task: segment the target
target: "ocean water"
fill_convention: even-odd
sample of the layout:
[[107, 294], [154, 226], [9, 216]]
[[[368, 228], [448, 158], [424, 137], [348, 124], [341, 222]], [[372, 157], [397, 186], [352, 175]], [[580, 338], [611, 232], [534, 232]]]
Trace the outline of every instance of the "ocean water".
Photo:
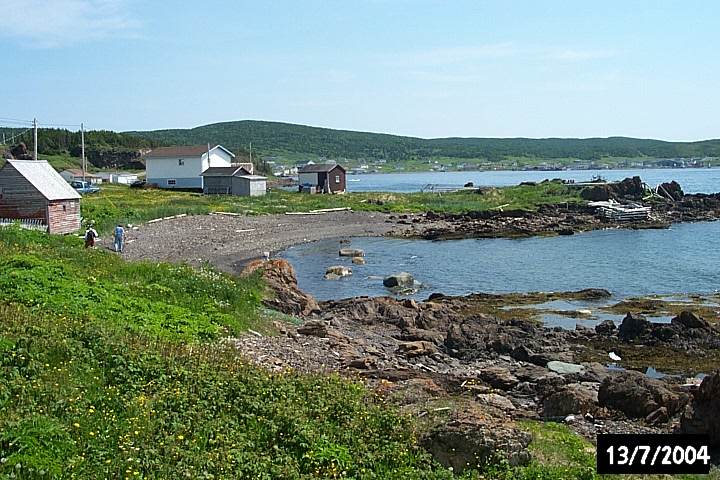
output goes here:
[[[352, 238], [350, 247], [365, 250], [365, 265], [352, 265], [349, 257], [339, 257], [339, 249], [348, 246], [335, 239], [294, 246], [278, 254], [292, 264], [298, 278], [299, 287], [319, 300], [337, 299], [359, 296], [376, 296], [390, 294], [381, 283], [385, 276], [404, 271], [412, 274], [422, 286], [412, 297], [422, 300], [435, 291], [450, 295], [465, 295], [471, 293], [512, 293], [572, 291], [588, 288], [605, 288], [616, 298], [653, 295], [711, 295], [720, 292], [720, 254], [717, 240], [720, 236], [720, 221], [677, 224], [668, 229], [654, 230], [609, 229], [564, 236], [515, 239], [472, 239], [440, 241], [363, 237]], [[337, 264], [351, 266], [353, 275], [332, 281], [322, 279], [328, 266]]]
[[[339, 257], [339, 250], [348, 246], [335, 239], [295, 246], [279, 253], [279, 257], [287, 259], [294, 267], [300, 288], [320, 300], [389, 295], [381, 281], [385, 276], [404, 271], [412, 274], [422, 286], [411, 297], [421, 301], [436, 291], [450, 296], [474, 293], [513, 293], [573, 291], [589, 288], [604, 288], [611, 292], [613, 303], [625, 298], [654, 295], [671, 296], [703, 295], [716, 297], [720, 290], [720, 222], [677, 223], [668, 229], [656, 230], [607, 229], [566, 236], [513, 239], [475, 239], [435, 241], [364, 237], [352, 238], [349, 246], [365, 250], [365, 265], [352, 265], [349, 257]], [[603, 172], [608, 180], [619, 179], [638, 174], [650, 185], [673, 180], [677, 180], [686, 193], [711, 193], [720, 191], [720, 169], [666, 169], [668, 170], [614, 171]], [[362, 175], [359, 184], [378, 176], [377, 188], [386, 191], [403, 191], [426, 181], [427, 177], [448, 178], [449, 187], [463, 172], [422, 174], [414, 180], [413, 174], [377, 175]], [[495, 183], [517, 184], [523, 181], [541, 181], [550, 174], [564, 174], [577, 172], [474, 172], [487, 180], [492, 173]], [[592, 326], [605, 319], [621, 320], [610, 315], [596, 315], [586, 322], [552, 316], [543, 319], [547, 324], [573, 328], [576, 322]], [[323, 279], [327, 266], [340, 264], [352, 267], [353, 275], [332, 281]], [[566, 309], [595, 308], [599, 303], [569, 302]], [[469, 179], [479, 186], [483, 181]], [[393, 177], [401, 177], [394, 184]], [[578, 176], [577, 181], [588, 179]]]
[[641, 169], [592, 171], [582, 170], [552, 171], [487, 171], [400, 173], [348, 175], [347, 190], [352, 192], [386, 191], [405, 192], [415, 192], [424, 189], [429, 185], [435, 185], [439, 187], [461, 187], [470, 181], [475, 186], [499, 187], [517, 185], [523, 182], [541, 182], [546, 179], [556, 179], [573, 180], [577, 182], [589, 181], [595, 175], [600, 175], [608, 181], [619, 181], [629, 177], [639, 176], [642, 181], [653, 187], [665, 182], [677, 181], [686, 193], [711, 193], [720, 192], [720, 168], [704, 168], [668, 169]]

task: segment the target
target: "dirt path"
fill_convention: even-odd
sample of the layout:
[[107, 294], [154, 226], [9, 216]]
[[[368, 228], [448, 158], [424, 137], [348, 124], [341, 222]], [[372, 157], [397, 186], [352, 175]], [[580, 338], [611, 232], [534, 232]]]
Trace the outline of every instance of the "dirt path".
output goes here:
[[[388, 214], [369, 212], [336, 211], [313, 215], [273, 215], [247, 216], [215, 214], [174, 218], [127, 228], [127, 240], [122, 256], [131, 261], [145, 260], [152, 261], [186, 262], [195, 266], [208, 262], [221, 271], [231, 274], [237, 274], [252, 260], [263, 258], [265, 252], [274, 253], [295, 245], [325, 239], [363, 236], [402, 235], [409, 227]], [[99, 246], [112, 249], [112, 237], [103, 237], [97, 242]]]

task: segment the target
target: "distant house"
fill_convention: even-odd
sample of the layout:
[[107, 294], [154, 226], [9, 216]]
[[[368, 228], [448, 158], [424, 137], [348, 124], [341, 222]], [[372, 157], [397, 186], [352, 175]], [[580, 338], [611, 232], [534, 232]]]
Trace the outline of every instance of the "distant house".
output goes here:
[[204, 180], [203, 193], [207, 195], [215, 194], [222, 195], [257, 196], [265, 195], [267, 188], [266, 177], [252, 174], [244, 167], [235, 165], [228, 167], [210, 167], [201, 174]]
[[51, 234], [63, 234], [76, 232], [81, 227], [80, 204], [81, 195], [69, 185], [67, 181], [44, 160], [7, 160], [6, 164], [0, 169], [0, 219], [39, 221]]
[[65, 169], [60, 172], [61, 177], [65, 179], [69, 183], [76, 180], [81, 180], [86, 181], [92, 184], [97, 184], [101, 183], [103, 179], [101, 175], [92, 174], [85, 172], [84, 176], [81, 169]]
[[346, 191], [346, 171], [342, 166], [335, 164], [315, 164], [308, 165], [298, 170], [298, 183], [301, 185], [308, 185], [316, 190], [326, 193], [341, 193]]
[[159, 188], [176, 189], [203, 189], [203, 178], [201, 174], [210, 167], [230, 167], [234, 154], [220, 145], [215, 146], [194, 146], [162, 147], [154, 149], [143, 156], [146, 166], [146, 180], [148, 184], [157, 184]]

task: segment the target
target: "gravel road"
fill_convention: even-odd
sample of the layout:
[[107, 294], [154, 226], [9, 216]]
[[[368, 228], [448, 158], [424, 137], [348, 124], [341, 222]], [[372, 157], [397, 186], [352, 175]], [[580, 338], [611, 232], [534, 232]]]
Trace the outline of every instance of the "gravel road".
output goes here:
[[[126, 228], [126, 243], [122, 256], [130, 261], [162, 261], [200, 265], [208, 261], [218, 270], [231, 274], [237, 274], [252, 260], [263, 258], [266, 251], [272, 254], [294, 245], [325, 239], [364, 236], [400, 235], [409, 229], [409, 225], [398, 223], [396, 218], [384, 213], [343, 211], [333, 211], [320, 214], [289, 215], [285, 214], [255, 216], [216, 214], [170, 218], [139, 225], [133, 225]], [[112, 237], [103, 237], [95, 243], [101, 247], [112, 249]]]

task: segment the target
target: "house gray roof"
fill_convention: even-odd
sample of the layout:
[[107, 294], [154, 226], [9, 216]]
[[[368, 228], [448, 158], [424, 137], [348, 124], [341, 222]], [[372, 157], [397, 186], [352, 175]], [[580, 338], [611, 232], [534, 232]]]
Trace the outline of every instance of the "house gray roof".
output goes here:
[[11, 166], [21, 174], [26, 179], [48, 200], [56, 200], [79, 199], [82, 197], [50, 164], [43, 160], [14, 160], [8, 159], [6, 164]]
[[345, 170], [342, 166], [335, 164], [312, 164], [298, 169], [298, 173], [310, 173], [329, 172], [336, 168], [338, 168], [345, 172]]
[[208, 150], [212, 151], [218, 148], [228, 153], [232, 157], [236, 157], [233, 153], [219, 145], [213, 145], [208, 149], [208, 145], [201, 145], [197, 146], [185, 146], [159, 147], [154, 149], [142, 157], [147, 158], [178, 157], [188, 156], [186, 157], [200, 157], [208, 152]]
[[210, 167], [201, 173], [201, 176], [232, 176], [251, 175], [244, 167], [238, 166], [231, 166], [229, 167]]

